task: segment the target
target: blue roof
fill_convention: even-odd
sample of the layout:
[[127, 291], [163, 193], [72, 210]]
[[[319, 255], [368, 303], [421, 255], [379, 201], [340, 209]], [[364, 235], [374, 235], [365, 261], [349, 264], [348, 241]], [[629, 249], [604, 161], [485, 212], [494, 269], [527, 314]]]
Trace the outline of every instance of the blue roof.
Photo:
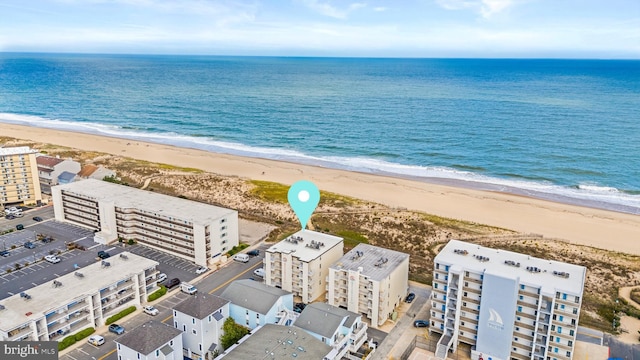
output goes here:
[[64, 171], [66, 172], [62, 172], [58, 177], [58, 181], [61, 183], [68, 183], [72, 182], [76, 175], [76, 174], [70, 172]]

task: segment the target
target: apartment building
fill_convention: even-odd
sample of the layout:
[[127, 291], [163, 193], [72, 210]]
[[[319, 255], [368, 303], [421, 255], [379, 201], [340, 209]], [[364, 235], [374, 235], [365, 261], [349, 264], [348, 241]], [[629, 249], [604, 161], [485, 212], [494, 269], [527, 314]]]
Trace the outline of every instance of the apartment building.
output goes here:
[[96, 231], [94, 238], [96, 242], [104, 244], [114, 242], [120, 238], [125, 240], [132, 239], [143, 245], [186, 259], [202, 266], [207, 266], [220, 260], [224, 254], [239, 242], [238, 221], [237, 211], [107, 182], [93, 179], [87, 179], [51, 188], [56, 220], [70, 222]]
[[174, 327], [182, 332], [182, 340], [184, 349], [187, 357], [196, 359], [203, 358], [212, 359], [214, 352], [222, 350], [220, 343], [220, 338], [223, 333], [222, 327], [225, 320], [229, 315], [230, 311], [229, 306], [229, 301], [215, 295], [203, 294], [195, 294], [173, 307], [173, 319]]
[[408, 290], [409, 254], [382, 248], [366, 244], [359, 244], [333, 264], [329, 269], [327, 288], [327, 302], [332, 305], [345, 308], [352, 312], [361, 314], [370, 320], [372, 327], [378, 327], [384, 324], [402, 301]]
[[326, 288], [326, 279], [331, 265], [343, 255], [343, 238], [308, 230], [301, 230], [267, 249], [264, 257], [265, 283], [268, 285], [281, 288], [292, 293], [296, 296], [301, 298], [303, 303], [310, 303], [321, 297], [324, 293]]
[[122, 335], [114, 340], [117, 345], [116, 349], [119, 360], [184, 360], [182, 348], [182, 331], [160, 321], [150, 320]]
[[81, 167], [80, 163], [70, 159], [61, 159], [61, 158], [44, 155], [40, 155], [36, 157], [38, 169], [38, 174], [42, 193], [51, 194], [51, 186], [56, 186], [59, 182], [59, 176], [65, 172], [70, 173], [75, 175], [80, 171]]
[[158, 262], [130, 253], [124, 252], [105, 261], [99, 262], [62, 276], [44, 284], [29, 289], [0, 301], [0, 341], [46, 341], [53, 340], [60, 341], [65, 336], [86, 328], [103, 326], [107, 318], [132, 305], [139, 306], [146, 301], [148, 295], [157, 289], [156, 280]]
[[6, 206], [13, 205], [35, 204], [39, 205], [42, 200], [36, 157], [36, 151], [26, 147], [12, 147], [10, 148], [0, 148], [0, 205]]
[[338, 359], [343, 359], [349, 351], [355, 355], [357, 352], [367, 340], [367, 324], [362, 321], [362, 316], [356, 313], [324, 303], [316, 302], [305, 307], [293, 325], [295, 328], [299, 328], [308, 332], [315, 338], [332, 347], [333, 351], [330, 357]]
[[449, 350], [455, 350], [460, 342], [475, 346], [470, 355], [473, 360], [492, 358], [496, 360], [560, 360], [571, 359], [573, 355], [586, 271], [584, 267], [561, 262], [542, 259], [514, 252], [492, 249], [461, 241], [451, 240], [434, 259], [434, 268], [430, 332], [441, 333], [435, 355], [444, 359]]

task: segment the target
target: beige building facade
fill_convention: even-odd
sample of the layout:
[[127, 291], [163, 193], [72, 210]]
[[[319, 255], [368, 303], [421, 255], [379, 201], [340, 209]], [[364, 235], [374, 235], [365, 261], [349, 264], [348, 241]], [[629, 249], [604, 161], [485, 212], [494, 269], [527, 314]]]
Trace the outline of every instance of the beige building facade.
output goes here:
[[238, 244], [239, 239], [237, 211], [129, 187], [93, 179], [88, 179], [67, 184], [52, 187], [52, 195], [56, 220], [70, 222], [96, 231], [94, 238], [96, 242], [104, 244], [114, 242], [120, 239], [126, 240], [133, 239], [143, 245], [178, 256], [202, 266], [207, 266], [221, 260], [226, 252]]
[[301, 230], [269, 248], [265, 251], [264, 266], [266, 284], [291, 292], [296, 296], [301, 298], [303, 303], [310, 303], [321, 297], [326, 292], [326, 279], [328, 275], [330, 266], [343, 255], [343, 238], [308, 230]]
[[42, 199], [36, 157], [36, 151], [26, 147], [13, 147], [9, 148], [0, 148], [0, 204], [6, 207], [12, 205], [41, 204]]
[[370, 320], [372, 327], [379, 327], [387, 321], [408, 292], [409, 255], [407, 254], [366, 244], [359, 244], [336, 262], [330, 267], [327, 284], [327, 302], [331, 305], [345, 308], [349, 311], [363, 315]]

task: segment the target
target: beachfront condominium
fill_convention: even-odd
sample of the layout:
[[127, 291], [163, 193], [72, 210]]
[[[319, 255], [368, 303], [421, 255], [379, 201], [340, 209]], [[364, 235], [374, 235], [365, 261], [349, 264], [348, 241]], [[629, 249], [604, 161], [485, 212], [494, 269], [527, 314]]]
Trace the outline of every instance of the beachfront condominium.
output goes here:
[[0, 205], [6, 207], [11, 205], [40, 204], [42, 200], [36, 158], [36, 151], [26, 147], [12, 147], [8, 148], [0, 148]]
[[327, 289], [327, 302], [331, 305], [345, 308], [352, 312], [361, 314], [367, 317], [371, 322], [371, 327], [378, 327], [384, 324], [407, 294], [408, 290], [409, 255], [405, 253], [386, 249], [366, 244], [359, 244], [332, 265], [329, 270]]
[[343, 255], [343, 238], [308, 230], [301, 230], [267, 249], [264, 257], [265, 284], [291, 292], [305, 303], [313, 302], [322, 296], [325, 292], [326, 280], [329, 271], [329, 267]]
[[128, 252], [124, 252], [119, 255], [90, 265], [14, 295], [0, 301], [0, 341], [38, 341], [61, 340], [68, 334], [72, 334], [87, 328], [96, 328], [105, 324], [107, 318], [131, 306], [139, 306], [146, 301], [148, 295], [157, 289], [156, 280], [158, 262]]
[[444, 359], [449, 350], [455, 350], [460, 342], [475, 346], [470, 354], [473, 360], [492, 358], [496, 360], [560, 360], [571, 359], [573, 355], [586, 272], [585, 267], [537, 258], [523, 254], [484, 247], [461, 241], [451, 240], [434, 259], [434, 268], [430, 332], [441, 333], [436, 350], [436, 356]]
[[203, 266], [218, 262], [226, 252], [238, 244], [239, 239], [237, 211], [103, 181], [92, 179], [88, 179], [67, 184], [52, 187], [52, 195], [56, 220], [69, 222], [95, 230], [94, 241], [105, 244], [121, 239], [125, 241], [132, 239], [143, 245], [177, 256]]

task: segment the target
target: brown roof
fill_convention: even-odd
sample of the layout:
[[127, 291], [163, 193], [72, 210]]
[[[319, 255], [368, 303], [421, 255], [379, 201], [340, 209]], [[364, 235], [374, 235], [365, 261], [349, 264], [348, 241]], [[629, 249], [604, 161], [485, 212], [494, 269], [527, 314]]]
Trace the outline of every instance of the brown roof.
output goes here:
[[60, 163], [64, 161], [63, 159], [55, 158], [57, 157], [45, 156], [39, 156], [35, 158], [38, 165], [51, 168]]
[[94, 173], [98, 168], [98, 167], [92, 164], [83, 165], [80, 171], [77, 175], [80, 177], [87, 177]]

